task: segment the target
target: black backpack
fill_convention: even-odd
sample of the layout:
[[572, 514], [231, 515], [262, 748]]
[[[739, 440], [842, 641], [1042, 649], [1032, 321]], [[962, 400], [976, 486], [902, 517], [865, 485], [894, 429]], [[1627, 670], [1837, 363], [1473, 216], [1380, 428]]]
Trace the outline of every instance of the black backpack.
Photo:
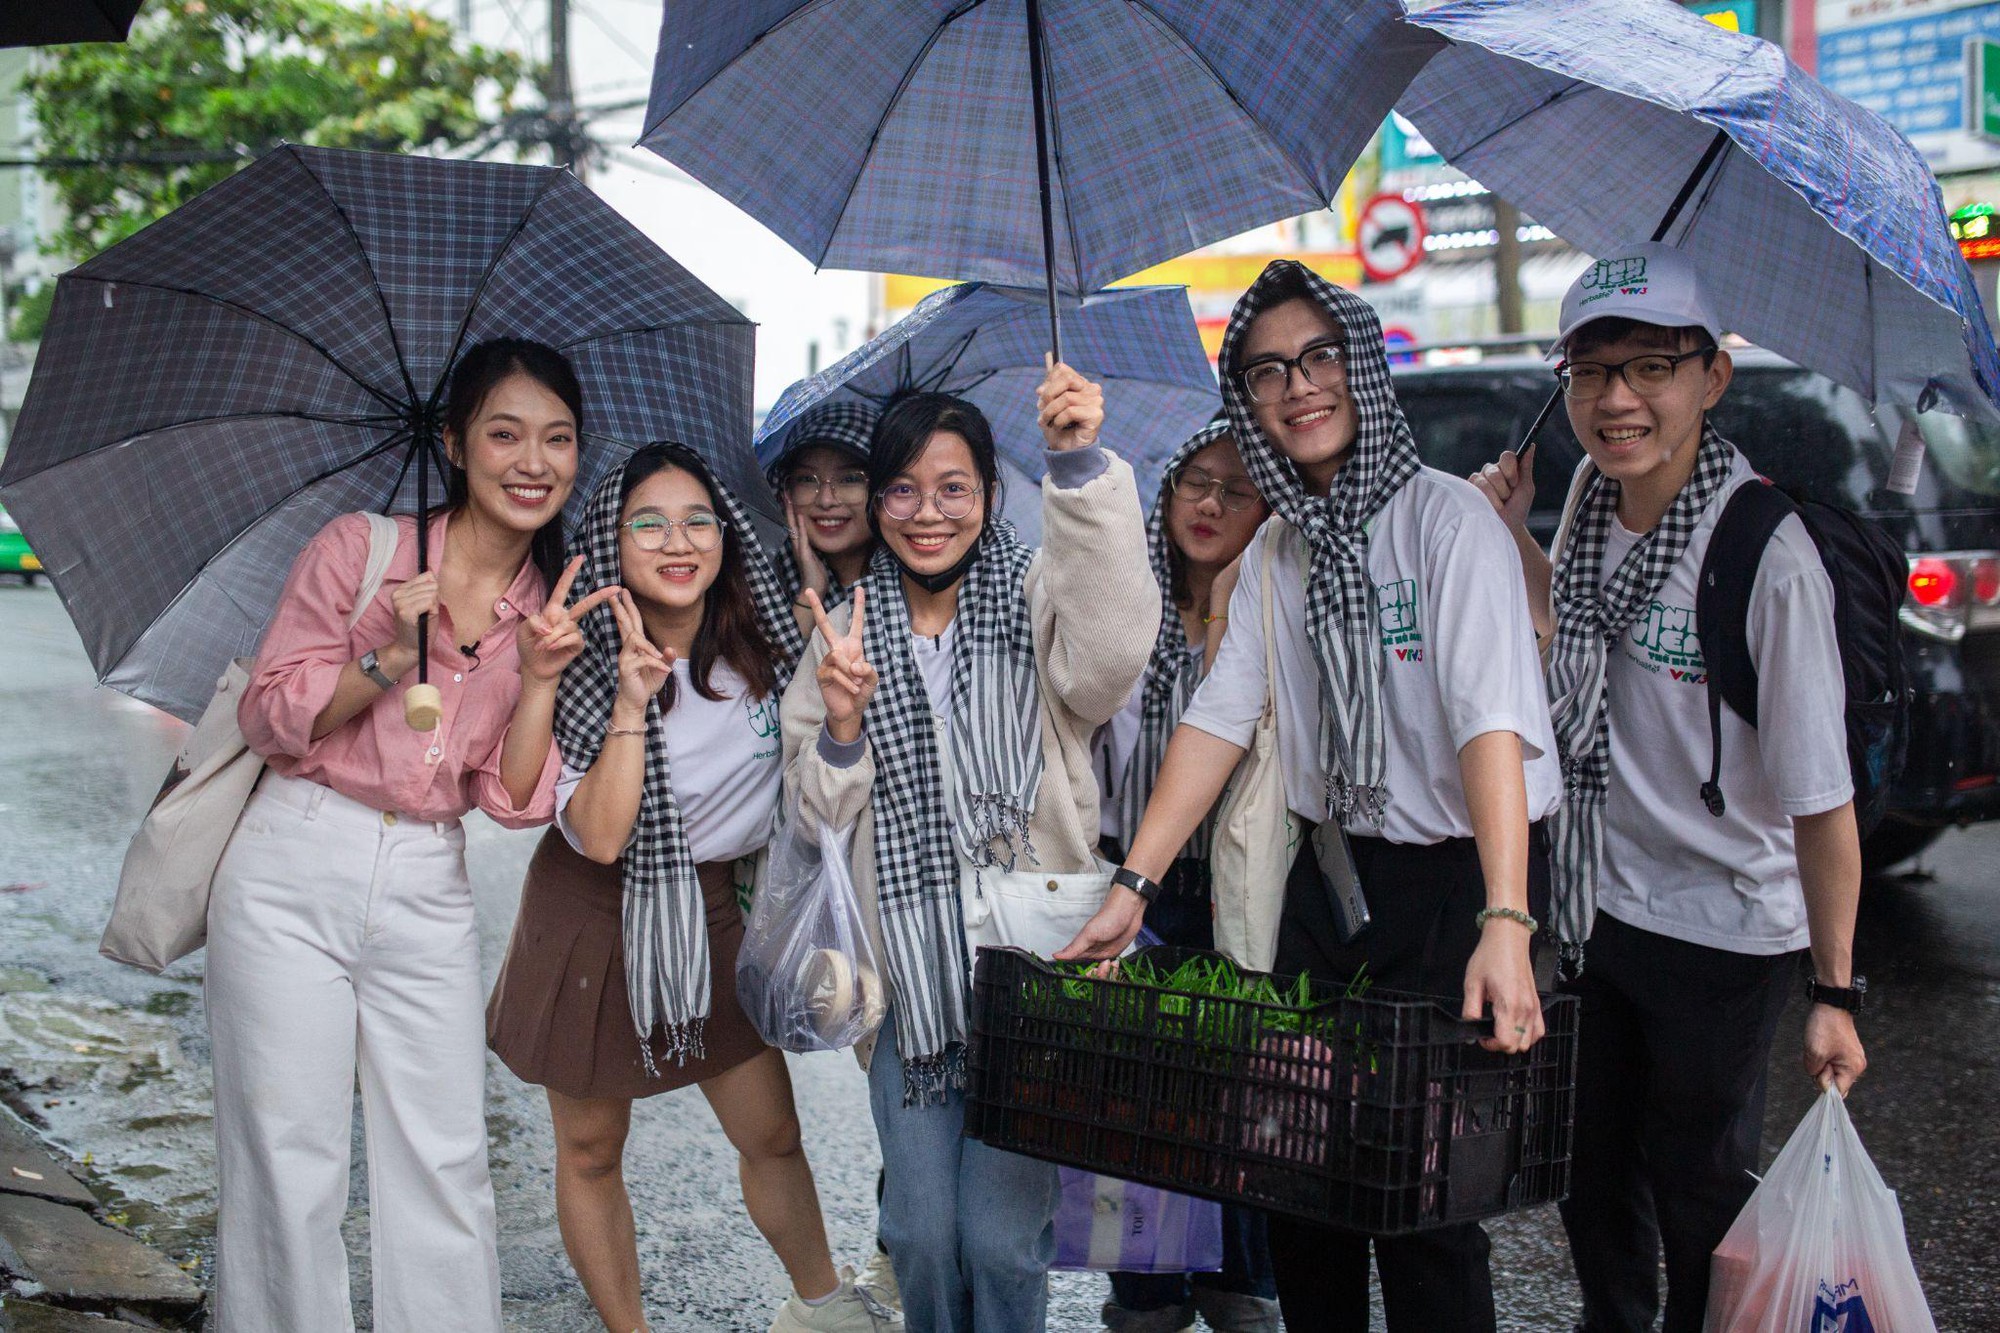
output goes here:
[[1696, 597], [1696, 628], [1707, 669], [1712, 755], [1711, 774], [1699, 793], [1710, 814], [1720, 818], [1726, 807], [1719, 783], [1722, 759], [1721, 708], [1725, 703], [1752, 728], [1757, 726], [1757, 676], [1748, 651], [1747, 618], [1750, 596], [1765, 547], [1784, 518], [1796, 512], [1813, 540], [1833, 586], [1835, 630], [1845, 683], [1845, 721], [1857, 824], [1865, 836], [1886, 812], [1890, 785], [1901, 772], [1906, 755], [1908, 691], [1898, 623], [1908, 571], [1906, 552], [1880, 525], [1849, 510], [1792, 497], [1765, 481], [1738, 486], [1726, 503], [1705, 554]]

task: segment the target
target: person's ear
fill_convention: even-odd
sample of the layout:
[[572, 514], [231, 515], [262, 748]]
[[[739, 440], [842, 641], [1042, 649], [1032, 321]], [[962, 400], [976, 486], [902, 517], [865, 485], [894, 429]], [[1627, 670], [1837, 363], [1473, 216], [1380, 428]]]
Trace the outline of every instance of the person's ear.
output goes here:
[[1728, 352], [1718, 348], [1714, 354], [1707, 369], [1703, 407], [1706, 411], [1714, 407], [1733, 379], [1733, 361]]
[[457, 431], [447, 427], [442, 434], [445, 457], [451, 465], [463, 470], [465, 466], [462, 444]]

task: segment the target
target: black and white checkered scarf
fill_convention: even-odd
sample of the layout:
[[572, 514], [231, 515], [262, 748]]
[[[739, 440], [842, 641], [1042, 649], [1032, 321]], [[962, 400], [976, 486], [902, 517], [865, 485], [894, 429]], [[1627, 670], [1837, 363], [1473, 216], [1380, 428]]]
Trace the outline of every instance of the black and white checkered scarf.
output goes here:
[[[1135, 746], [1122, 774], [1120, 806], [1127, 845], [1137, 833], [1171, 735], [1190, 702], [1200, 679], [1200, 658], [1187, 638], [1180, 609], [1174, 600], [1168, 515], [1175, 479], [1197, 453], [1232, 433], [1227, 420], [1216, 420], [1185, 442], [1167, 463], [1147, 527], [1148, 559], [1162, 595], [1162, 618], [1151, 661], [1141, 685], [1141, 715]], [[1213, 820], [1213, 811], [1199, 825], [1177, 855], [1188, 858], [1206, 857]]]
[[[1034, 855], [1027, 836], [1043, 768], [1041, 714], [1031, 622], [1023, 582], [1032, 554], [1005, 520], [993, 519], [980, 540], [980, 552], [958, 587], [947, 756], [939, 756], [925, 680], [914, 654], [900, 567], [885, 547], [878, 548], [861, 586], [867, 589], [864, 651], [880, 676], [866, 726], [876, 762], [873, 813], [879, 916], [893, 990], [898, 1048], [903, 1061], [905, 1105], [940, 1101], [948, 1087], [963, 1087], [969, 975], [955, 849], [979, 867], [998, 865], [1010, 870], [1019, 854]], [[942, 760], [950, 764], [949, 798]]]
[[[634, 839], [622, 856], [622, 909], [626, 980], [631, 1011], [647, 1073], [657, 1075], [651, 1036], [658, 1027], [665, 1057], [679, 1063], [704, 1057], [703, 1029], [711, 998], [704, 901], [672, 786], [661, 695], [648, 704], [644, 779]], [[553, 730], [565, 763], [585, 771], [596, 761], [616, 698], [621, 635], [609, 606], [593, 610], [581, 624], [586, 647], [563, 673]], [[782, 692], [803, 646], [787, 597], [756, 536], [747, 511], [711, 475], [702, 477], [732, 538], [742, 543], [743, 563], [762, 629], [778, 652], [778, 689]], [[585, 558], [572, 592], [575, 597], [621, 582], [620, 539], [622, 468], [613, 468], [594, 493], [571, 549]]]
[[1692, 534], [1731, 473], [1737, 451], [1710, 426], [1705, 424], [1693, 473], [1656, 527], [1637, 542], [1607, 580], [1600, 576], [1607, 538], [1621, 492], [1620, 483], [1596, 473], [1580, 495], [1551, 579], [1555, 632], [1550, 652], [1548, 679], [1554, 729], [1564, 776], [1565, 799], [1551, 820], [1555, 928], [1566, 975], [1575, 974], [1594, 921], [1610, 754], [1607, 664], [1611, 646], [1651, 604], [1688, 547]]
[[[873, 404], [854, 400], [837, 400], [818, 403], [801, 414], [785, 431], [782, 450], [764, 474], [783, 512], [786, 500], [784, 483], [795, 455], [802, 450], [822, 445], [854, 454], [860, 466], [865, 468], [879, 411]], [[803, 587], [803, 575], [788, 541], [774, 555], [773, 562], [794, 598]], [[824, 605], [830, 608], [846, 602], [851, 592], [828, 567], [829, 586]]]
[[[1223, 338], [1220, 364], [1225, 411], [1250, 476], [1274, 511], [1299, 530], [1307, 544], [1306, 626], [1319, 670], [1322, 707], [1321, 750], [1329, 809], [1338, 820], [1358, 815], [1379, 827], [1389, 802], [1381, 695], [1381, 651], [1374, 591], [1367, 569], [1367, 524], [1420, 467], [1415, 442], [1395, 396], [1378, 318], [1369, 304], [1292, 260], [1274, 260], [1238, 302]], [[1242, 343], [1256, 314], [1303, 291], [1337, 321], [1345, 336], [1347, 391], [1357, 408], [1358, 435], [1326, 498], [1309, 496], [1293, 466], [1263, 433], [1239, 378]]]

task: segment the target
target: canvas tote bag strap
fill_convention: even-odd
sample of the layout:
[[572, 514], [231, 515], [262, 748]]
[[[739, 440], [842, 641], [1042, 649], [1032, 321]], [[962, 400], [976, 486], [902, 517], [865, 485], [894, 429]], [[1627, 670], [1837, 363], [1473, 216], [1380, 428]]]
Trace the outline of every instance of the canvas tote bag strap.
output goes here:
[[367, 521], [369, 529], [369, 551], [353, 609], [346, 621], [346, 628], [350, 633], [378, 594], [399, 543], [399, 527], [393, 518], [374, 512], [366, 512], [362, 515]]

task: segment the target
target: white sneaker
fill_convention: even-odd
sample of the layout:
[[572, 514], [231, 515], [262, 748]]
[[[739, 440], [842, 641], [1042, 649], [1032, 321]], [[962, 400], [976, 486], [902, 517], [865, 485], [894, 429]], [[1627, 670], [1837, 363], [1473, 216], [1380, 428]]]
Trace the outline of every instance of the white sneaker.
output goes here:
[[889, 1255], [878, 1246], [854, 1282], [879, 1304], [898, 1313], [902, 1310], [899, 1285]]
[[855, 1282], [852, 1266], [844, 1266], [840, 1271], [840, 1285], [830, 1299], [820, 1305], [809, 1305], [795, 1293], [788, 1297], [769, 1326], [769, 1333], [888, 1333], [905, 1327], [900, 1313], [883, 1306]]

